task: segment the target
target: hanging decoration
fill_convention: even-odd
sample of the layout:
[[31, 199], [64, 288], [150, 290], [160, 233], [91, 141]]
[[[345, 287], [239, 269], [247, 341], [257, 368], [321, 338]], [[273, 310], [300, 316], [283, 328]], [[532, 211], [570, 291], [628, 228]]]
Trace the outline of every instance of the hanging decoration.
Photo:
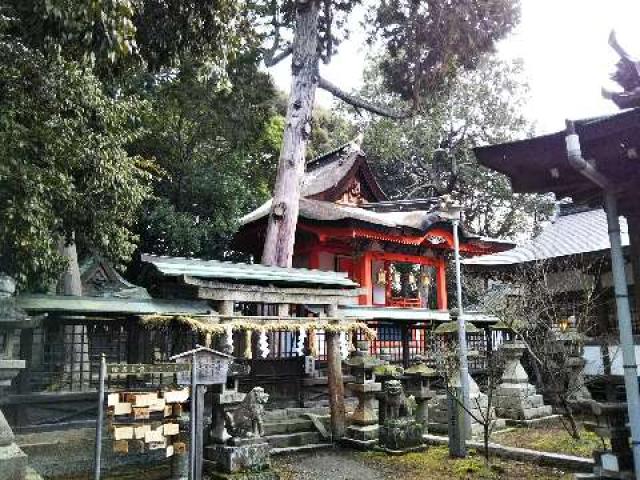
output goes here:
[[414, 273], [412, 272], [410, 272], [408, 276], [408, 282], [411, 288], [416, 288], [416, 278]]
[[261, 331], [260, 334], [259, 338], [258, 345], [260, 349], [260, 356], [263, 358], [267, 358], [270, 352], [268, 344], [268, 339], [267, 335], [265, 331]]
[[376, 272], [376, 285], [381, 286], [382, 286], [386, 285], [387, 281], [387, 274], [386, 270], [382, 267]]
[[234, 347], [233, 336], [233, 329], [231, 325], [226, 323], [225, 328], [225, 351], [230, 354], [234, 353], [233, 352]]
[[349, 354], [349, 350], [347, 340], [347, 336], [345, 332], [340, 332], [339, 336], [340, 348], [340, 352], [342, 360], [346, 360], [348, 358]]
[[319, 329], [331, 333], [350, 332], [359, 331], [366, 339], [371, 340], [376, 339], [376, 331], [362, 322], [350, 322], [332, 323], [313, 321], [301, 321], [294, 319], [283, 321], [270, 321], [262, 323], [255, 320], [250, 320], [251, 316], [225, 323], [214, 323], [219, 317], [200, 317], [181, 315], [148, 315], [140, 317], [142, 324], [150, 328], [162, 328], [167, 327], [174, 321], [182, 324], [204, 335], [209, 334], [213, 336], [226, 335], [229, 327], [234, 331], [242, 331], [251, 330], [259, 332], [271, 332], [276, 331], [297, 332], [304, 327], [311, 342], [312, 331]]
[[301, 326], [299, 330], [299, 334], [298, 335], [296, 351], [298, 356], [303, 356], [305, 352], [304, 353], [306, 334], [306, 328], [302, 326]]
[[248, 359], [252, 359], [253, 355], [252, 348], [252, 334], [253, 334], [252, 330], [245, 330], [244, 335], [245, 333], [244, 355], [243, 353], [244, 358]]
[[354, 334], [354, 332], [353, 331], [349, 331], [346, 335], [347, 335], [347, 341], [346, 339], [349, 354], [357, 349], [355, 349], [353, 338]]
[[420, 276], [420, 283], [422, 287], [427, 288], [431, 286], [431, 278], [428, 274], [423, 272]]
[[318, 354], [317, 349], [317, 334], [315, 329], [310, 328], [308, 332], [308, 339], [309, 353], [311, 357], [317, 358]]

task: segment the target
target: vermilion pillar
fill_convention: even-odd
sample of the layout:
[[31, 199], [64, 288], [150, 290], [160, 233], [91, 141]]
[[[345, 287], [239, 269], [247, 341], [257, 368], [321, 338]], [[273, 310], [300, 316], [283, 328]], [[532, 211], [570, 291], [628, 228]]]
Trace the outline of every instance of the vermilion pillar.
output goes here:
[[312, 248], [309, 253], [308, 268], [311, 269], [319, 269], [320, 266], [319, 255], [320, 252], [315, 248]]
[[444, 259], [440, 258], [437, 265], [436, 272], [436, 279], [437, 301], [437, 306], [439, 310], [448, 310], [447, 297], [446, 272], [446, 264]]
[[365, 252], [359, 259], [358, 267], [360, 286], [367, 291], [359, 297], [359, 305], [372, 305], [373, 303], [372, 265], [372, 258], [370, 252]]

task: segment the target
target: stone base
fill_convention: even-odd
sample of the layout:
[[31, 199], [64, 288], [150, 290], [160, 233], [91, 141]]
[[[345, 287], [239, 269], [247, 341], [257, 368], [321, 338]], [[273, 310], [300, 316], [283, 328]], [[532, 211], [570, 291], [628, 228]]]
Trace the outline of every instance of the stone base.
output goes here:
[[351, 438], [346, 437], [340, 440], [340, 444], [345, 447], [360, 450], [369, 450], [374, 448], [378, 443], [378, 439], [372, 440], [358, 440]]
[[379, 426], [376, 424], [374, 425], [361, 426], [357, 425], [350, 425], [346, 430], [346, 438], [352, 439], [360, 441], [368, 441], [372, 440], [377, 441], [379, 434]]
[[423, 444], [411, 448], [407, 448], [400, 450], [395, 450], [383, 447], [384, 446], [375, 446], [374, 450], [383, 452], [393, 456], [403, 455], [408, 453], [425, 451], [428, 447], [428, 445], [423, 443]]
[[[438, 395], [428, 407], [428, 431], [436, 433], [448, 434], [449, 426], [449, 416], [447, 395]], [[471, 404], [470, 410], [476, 418], [483, 418], [482, 411], [486, 411], [488, 404], [488, 400], [487, 396], [479, 391], [473, 392], [470, 400]], [[505, 428], [506, 424], [504, 419], [497, 417], [497, 411], [492, 412], [493, 422], [493, 431]], [[471, 417], [471, 436], [483, 435], [483, 426]]]
[[27, 455], [14, 443], [8, 444], [10, 445], [0, 447], [0, 480], [22, 480], [25, 478], [27, 466]]
[[556, 414], [552, 414], [547, 416], [539, 417], [527, 420], [523, 420], [505, 419], [506, 426], [511, 427], [533, 427], [550, 426], [559, 424], [562, 415]]
[[379, 425], [376, 424], [372, 425], [351, 425], [347, 427], [345, 437], [341, 441], [342, 444], [348, 447], [355, 448], [361, 450], [367, 450], [373, 448], [378, 443], [379, 429]]
[[380, 427], [379, 438], [379, 445], [381, 448], [399, 452], [408, 451], [413, 448], [419, 447], [423, 445], [423, 439], [422, 439], [424, 427], [413, 418], [403, 418], [396, 420], [388, 420]]
[[260, 472], [270, 467], [270, 446], [265, 440], [258, 443], [251, 443], [243, 445], [211, 445], [206, 447], [204, 456], [208, 461], [206, 465], [209, 472], [233, 473], [256, 472]]
[[544, 404], [542, 395], [536, 393], [536, 389], [533, 385], [526, 383], [502, 383], [496, 390], [494, 396], [494, 403], [497, 415], [503, 418], [507, 418], [515, 420], [529, 420], [552, 415], [552, 407]]

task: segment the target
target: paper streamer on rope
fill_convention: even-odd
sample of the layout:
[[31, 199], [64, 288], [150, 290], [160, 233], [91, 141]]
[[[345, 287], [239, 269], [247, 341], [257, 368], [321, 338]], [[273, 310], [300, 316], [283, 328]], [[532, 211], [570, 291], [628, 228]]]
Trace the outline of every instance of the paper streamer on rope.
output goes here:
[[225, 326], [225, 346], [228, 352], [233, 352], [233, 330], [232, 326], [229, 324]]
[[314, 329], [310, 329], [308, 333], [308, 344], [309, 346], [310, 356], [317, 358], [317, 341], [316, 330]]
[[267, 335], [265, 331], [261, 331], [258, 344], [260, 349], [260, 356], [263, 358], [267, 358], [270, 352], [268, 343], [268, 339]]
[[296, 349], [297, 355], [301, 356], [304, 355], [305, 340], [307, 336], [305, 327], [301, 327], [299, 331], [299, 332]]
[[246, 330], [245, 333], [244, 358], [249, 359], [251, 359], [253, 355], [252, 348], [252, 330]]
[[340, 332], [339, 336], [340, 348], [341, 358], [344, 360], [348, 359], [349, 351], [347, 340], [347, 337], [345, 332]]

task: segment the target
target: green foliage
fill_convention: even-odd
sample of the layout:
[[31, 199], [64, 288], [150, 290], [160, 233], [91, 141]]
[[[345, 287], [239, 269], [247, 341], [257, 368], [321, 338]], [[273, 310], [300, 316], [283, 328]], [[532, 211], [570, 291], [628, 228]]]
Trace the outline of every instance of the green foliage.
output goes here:
[[[506, 177], [483, 167], [478, 164], [471, 150], [473, 146], [502, 142], [527, 135], [532, 129], [521, 112], [528, 90], [522, 79], [521, 65], [517, 63], [509, 64], [488, 57], [474, 70], [461, 72], [450, 84], [446, 91], [434, 94], [417, 116], [401, 121], [379, 118], [369, 119], [363, 123], [366, 128], [364, 146], [382, 183], [383, 190], [394, 198], [418, 198], [441, 194], [447, 191], [451, 166], [442, 164], [442, 158], [434, 153], [444, 147], [446, 164], [455, 158], [458, 170], [455, 194], [465, 207], [465, 224], [478, 234], [494, 237], [510, 237], [531, 229], [551, 212], [551, 202], [542, 196], [514, 194]], [[381, 73], [374, 67], [368, 73], [365, 91], [368, 96], [374, 95], [391, 106], [403, 103], [396, 96], [385, 94]]]
[[5, 28], [9, 34], [23, 39], [28, 46], [40, 50], [60, 54], [64, 59], [79, 61], [92, 65], [101, 77], [111, 78], [123, 73], [132, 67], [142, 67], [154, 73], [165, 68], [180, 67], [191, 64], [207, 77], [214, 75], [224, 77], [226, 64], [229, 58], [256, 38], [248, 22], [244, 4], [233, 0], [8, 0], [4, 2]]
[[148, 193], [149, 166], [141, 157], [129, 155], [126, 148], [141, 132], [140, 118], [148, 105], [138, 98], [114, 99], [105, 94], [101, 84], [90, 71], [75, 62], [47, 59], [42, 55], [25, 47], [20, 42], [8, 40], [0, 43], [0, 165], [0, 269], [16, 277], [21, 288], [44, 288], [64, 266], [56, 251], [58, 239], [71, 239], [74, 233], [80, 247], [98, 251], [118, 264], [127, 259], [134, 249], [135, 236], [129, 231], [140, 205]]
[[474, 69], [486, 53], [492, 51], [495, 43], [509, 33], [519, 20], [519, 4], [515, 0], [458, 0], [446, 2], [439, 0], [429, 0], [418, 2], [411, 0], [389, 0], [370, 5], [368, 22], [371, 42], [381, 42], [386, 53], [379, 64], [386, 89], [418, 107], [422, 101], [446, 85], [447, 81], [456, 76], [458, 69]]
[[224, 256], [228, 249], [228, 244], [241, 214], [255, 207], [268, 196], [275, 173], [275, 166], [283, 129], [283, 118], [275, 113], [273, 101], [275, 91], [268, 76], [257, 71], [255, 57], [243, 57], [233, 64], [230, 73], [232, 87], [228, 90], [215, 89], [211, 83], [203, 83], [192, 77], [184, 76], [162, 85], [152, 93], [153, 111], [148, 120], [149, 132], [136, 146], [136, 151], [145, 156], [154, 158], [163, 172], [154, 185], [155, 198], [147, 202], [139, 226], [141, 239], [140, 250], [151, 253], [208, 258]]

